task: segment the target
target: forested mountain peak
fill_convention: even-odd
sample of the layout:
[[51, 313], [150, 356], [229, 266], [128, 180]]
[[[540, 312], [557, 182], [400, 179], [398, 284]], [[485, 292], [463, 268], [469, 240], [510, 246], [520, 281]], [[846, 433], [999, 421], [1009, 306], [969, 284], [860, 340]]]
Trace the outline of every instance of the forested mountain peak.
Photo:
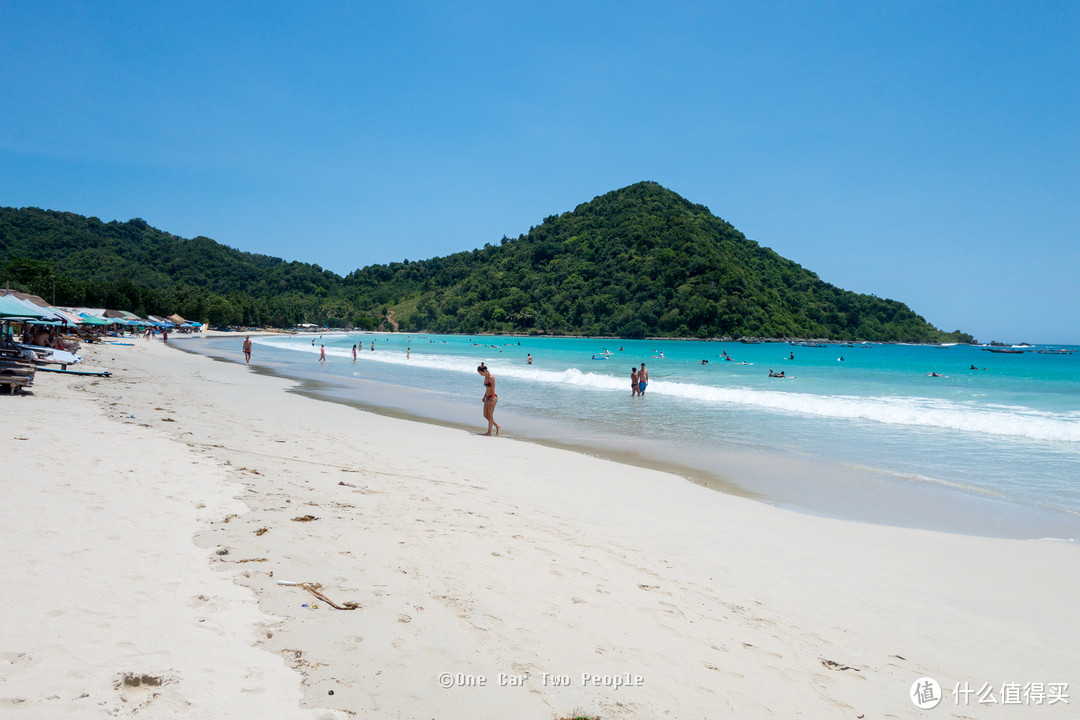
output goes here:
[[561, 215], [551, 216], [515, 240], [504, 238], [500, 245], [414, 263], [369, 267], [352, 274], [345, 280], [356, 288], [372, 288], [372, 300], [389, 308], [405, 330], [535, 332], [636, 337], [656, 335], [688, 337], [754, 336], [923, 341], [970, 338], [940, 332], [901, 303], [848, 292], [821, 281], [815, 274], [746, 238], [726, 221], [654, 182], [642, 182], [604, 194]]
[[722, 219], [655, 182], [639, 182], [594, 198], [563, 214], [550, 216], [521, 236], [443, 257], [368, 266], [342, 277], [313, 265], [237, 251], [202, 237], [185, 240], [153, 228], [140, 219], [119, 223], [36, 209], [0, 208], [0, 268], [24, 288], [49, 298], [50, 286], [69, 304], [117, 307], [138, 312], [172, 312], [214, 324], [285, 325], [310, 321], [333, 326], [432, 332], [704, 337], [749, 336], [915, 341], [971, 340], [962, 333], [943, 334], [900, 302], [843, 291], [749, 239]]

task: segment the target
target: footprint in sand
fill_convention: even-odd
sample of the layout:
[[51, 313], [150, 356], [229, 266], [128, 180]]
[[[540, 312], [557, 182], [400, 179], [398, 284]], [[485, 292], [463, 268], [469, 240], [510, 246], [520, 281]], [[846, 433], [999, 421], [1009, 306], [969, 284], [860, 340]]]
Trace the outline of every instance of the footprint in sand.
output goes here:
[[664, 612], [677, 617], [685, 617], [685, 613], [677, 606], [666, 602], [661, 601], [657, 603]]
[[737, 680], [741, 680], [745, 677], [741, 674], [723, 669], [710, 663], [704, 663], [704, 668], [714, 671], [719, 672]]
[[119, 691], [122, 700], [139, 709], [151, 703], [160, 693], [163, 686], [170, 684], [174, 680], [170, 676], [145, 673], [136, 673], [126, 672], [119, 675], [114, 682], [114, 688]]
[[29, 667], [37, 664], [39, 661], [35, 660], [29, 653], [21, 652], [5, 652], [0, 654], [0, 661], [11, 665]]

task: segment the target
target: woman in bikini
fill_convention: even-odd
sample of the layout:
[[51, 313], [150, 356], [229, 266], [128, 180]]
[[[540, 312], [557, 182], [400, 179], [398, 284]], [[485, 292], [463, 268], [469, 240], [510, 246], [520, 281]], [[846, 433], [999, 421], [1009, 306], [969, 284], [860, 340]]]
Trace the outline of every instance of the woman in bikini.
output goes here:
[[478, 373], [484, 378], [485, 393], [483, 399], [483, 416], [488, 422], [488, 431], [483, 434], [491, 436], [493, 426], [497, 436], [501, 426], [494, 421], [493, 416], [494, 410], [498, 400], [498, 396], [495, 392], [495, 383], [494, 379], [486, 365], [482, 363], [477, 369]]

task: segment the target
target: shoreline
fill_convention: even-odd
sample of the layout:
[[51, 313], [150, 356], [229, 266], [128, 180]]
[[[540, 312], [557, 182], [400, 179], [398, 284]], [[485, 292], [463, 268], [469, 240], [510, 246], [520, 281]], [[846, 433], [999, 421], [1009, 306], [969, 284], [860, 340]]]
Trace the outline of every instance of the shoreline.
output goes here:
[[[314, 717], [566, 717], [576, 709], [605, 718], [716, 716], [923, 717], [907, 695], [915, 679], [934, 676], [948, 693], [955, 683], [1077, 682], [1080, 631], [1070, 619], [1080, 586], [1080, 549], [1070, 543], [989, 539], [820, 518], [709, 490], [672, 475], [533, 444], [381, 416], [287, 392], [295, 383], [137, 339], [135, 347], [95, 347], [89, 360], [115, 371], [110, 379], [40, 377], [31, 397], [15, 398], [33, 452], [15, 454], [13, 478], [40, 477], [52, 463], [39, 454], [79, 433], [79, 446], [113, 463], [83, 465], [78, 483], [115, 499], [119, 477], [145, 484], [163, 467], [185, 473], [150, 486], [161, 502], [135, 498], [124, 522], [159, 527], [163, 505], [203, 502], [182, 489], [199, 478], [245, 503], [240, 513], [223, 500], [186, 524], [202, 549], [192, 557], [217, 571], [197, 593], [187, 584], [169, 586], [181, 599], [164, 620], [176, 631], [155, 653], [115, 627], [105, 628], [104, 655], [128, 660], [151, 657], [172, 680], [163, 690], [139, 690], [143, 713], [183, 700], [196, 709], [213, 707], [197, 682], [205, 674], [221, 675], [215, 689], [252, 704], [303, 680], [302, 708], [321, 708]], [[5, 606], [18, 607], [19, 629], [8, 643], [9, 676], [0, 692], [26, 709], [65, 706], [105, 717], [100, 695], [118, 691], [79, 676], [93, 650], [87, 628], [73, 628], [59, 647], [26, 630], [48, 623], [49, 602], [30, 607], [18, 597], [54, 598], [81, 559], [65, 555], [35, 557], [35, 573], [4, 585]], [[217, 655], [172, 669], [186, 627], [201, 638], [205, 622], [230, 627], [219, 597], [242, 590], [258, 600], [263, 617], [219, 638], [226, 644], [299, 672], [242, 693], [241, 668]], [[120, 557], [91, 577], [138, 618], [152, 582]], [[3, 526], [27, 532], [14, 557], [48, 544], [55, 512], [39, 523]], [[331, 601], [360, 603], [356, 611], [336, 611], [302, 590], [279, 582], [314, 582]], [[261, 715], [239, 703], [229, 717], [308, 717], [285, 697], [276, 711]], [[1066, 717], [1072, 706], [1015, 707], [1017, 717]], [[642, 678], [643, 687], [588, 685], [580, 675]], [[977, 704], [959, 708], [948, 694], [942, 704], [970, 718], [995, 715]], [[130, 441], [151, 443], [153, 453], [124, 457]], [[68, 501], [45, 486], [33, 490], [58, 508]], [[50, 420], [67, 406], [81, 408], [69, 423]], [[456, 683], [457, 676], [489, 679], [484, 685]], [[569, 677], [569, 685], [544, 684], [544, 677]], [[74, 542], [90, 548], [99, 538], [91, 534]], [[202, 623], [183, 608], [197, 602]], [[450, 673], [454, 687], [440, 687], [441, 673]], [[145, 553], [161, 539], [147, 532]], [[73, 613], [94, 610], [76, 598]], [[16, 652], [39, 663], [23, 667]], [[523, 683], [501, 684], [500, 673]]]
[[[548, 422], [510, 410], [509, 420], [515, 420], [521, 434], [510, 433], [512, 439], [676, 475], [688, 481], [720, 492], [823, 518], [1002, 539], [1050, 539], [1078, 543], [1074, 513], [1022, 504], [973, 488], [958, 488], [946, 483], [926, 483], [919, 477], [860, 464], [757, 449], [731, 448], [715, 458], [652, 438], [635, 438], [635, 448], [627, 447], [623, 438], [602, 434], [560, 435]], [[384, 416], [468, 431], [475, 426], [457, 418], [465, 417], [470, 408], [458, 407], [452, 415], [444, 409], [423, 414], [413, 409], [426, 399], [411, 388], [365, 379], [362, 394], [355, 391], [344, 376], [325, 379], [306, 374], [291, 374], [278, 369], [276, 362], [252, 364], [251, 369], [297, 384], [290, 390], [323, 402], [336, 403]], [[239, 351], [231, 352], [220, 346], [204, 349], [178, 344], [180, 350], [243, 366]], [[711, 469], [719, 460], [728, 474]]]
[[497, 334], [484, 333], [446, 333], [431, 331], [367, 330], [336, 328], [323, 328], [315, 330], [265, 329], [253, 331], [236, 330], [232, 331], [204, 330], [201, 334], [206, 337], [234, 337], [242, 335], [278, 335], [355, 334], [421, 336], [442, 335], [467, 338], [478, 337], [495, 337], [614, 340], [655, 341], [677, 341], [711, 343], [721, 342], [747, 344], [783, 344], [822, 343], [828, 345], [861, 344], [876, 345], [908, 345], [928, 347], [959, 345], [978, 347], [1001, 346], [1005, 347], [1069, 344], [1071, 343], [967, 343], [951, 341], [933, 342], [900, 341], [896, 340], [865, 340], [810, 338], [762, 338], [746, 336], [734, 337], [727, 336], [703, 338], [697, 337], [646, 336], [639, 338], [628, 338], [617, 336], [573, 335], [514, 333], [510, 332]]
[[[604, 447], [540, 437], [522, 436], [507, 434], [508, 439], [580, 454], [596, 459], [660, 472], [680, 477], [695, 484], [727, 494], [768, 503], [764, 496], [730, 482], [720, 475], [703, 469], [674, 462], [669, 462], [637, 453], [632, 450], [610, 446]], [[427, 417], [408, 410], [322, 394], [314, 387], [322, 382], [306, 378], [297, 378], [277, 371], [272, 367], [264, 365], [250, 365], [250, 371], [294, 384], [287, 391], [321, 402], [335, 403], [364, 412], [410, 422], [469, 432], [475, 431], [478, 424]], [[244, 364], [236, 360], [216, 355], [202, 353], [177, 347], [183, 351], [219, 362], [237, 365]]]

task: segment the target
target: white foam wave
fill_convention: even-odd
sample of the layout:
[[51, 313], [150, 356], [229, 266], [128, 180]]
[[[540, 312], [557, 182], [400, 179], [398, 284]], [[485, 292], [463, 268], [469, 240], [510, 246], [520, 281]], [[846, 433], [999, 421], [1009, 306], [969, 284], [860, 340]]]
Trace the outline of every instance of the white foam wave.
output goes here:
[[1080, 422], [1066, 415], [1038, 411], [1022, 407], [995, 408], [922, 397], [866, 397], [755, 390], [747, 388], [721, 388], [659, 381], [650, 385], [653, 392], [709, 402], [730, 403], [827, 418], [858, 420], [913, 427], [942, 428], [956, 431], [1048, 441], [1080, 442]]

